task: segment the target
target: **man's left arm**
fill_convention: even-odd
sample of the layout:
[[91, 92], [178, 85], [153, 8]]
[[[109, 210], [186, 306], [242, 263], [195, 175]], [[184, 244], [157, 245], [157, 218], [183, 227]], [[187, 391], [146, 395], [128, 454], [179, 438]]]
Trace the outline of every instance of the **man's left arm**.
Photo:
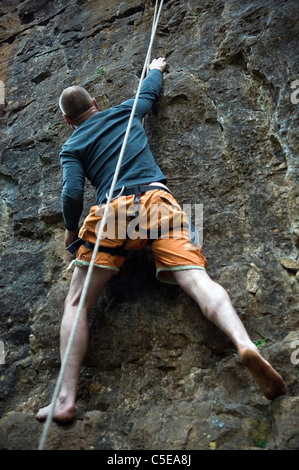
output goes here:
[[65, 233], [65, 245], [68, 246], [77, 238], [79, 227], [79, 221], [83, 208], [84, 189], [85, 179], [85, 175], [83, 167], [80, 161], [73, 156], [61, 152], [61, 161], [63, 173], [63, 187], [61, 196], [62, 210], [66, 230]]
[[65, 238], [64, 236], [65, 245], [66, 249], [68, 247], [77, 239], [78, 235], [78, 230], [74, 231], [71, 231], [67, 229], [65, 229]]

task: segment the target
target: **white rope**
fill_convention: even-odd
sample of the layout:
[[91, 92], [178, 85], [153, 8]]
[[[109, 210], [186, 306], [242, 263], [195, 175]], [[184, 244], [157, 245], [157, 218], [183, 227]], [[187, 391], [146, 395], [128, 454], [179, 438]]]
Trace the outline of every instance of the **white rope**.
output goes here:
[[68, 342], [64, 357], [62, 362], [60, 372], [56, 384], [43, 432], [39, 445], [38, 450], [43, 450], [47, 439], [54, 413], [55, 406], [61, 386], [68, 361], [76, 330], [87, 293], [90, 282], [95, 261], [106, 222], [108, 213], [108, 209], [112, 198], [119, 173], [133, 120], [143, 80], [145, 75], [150, 56], [157, 27], [163, 4], [163, 0], [161, 1], [156, 20], [153, 26], [149, 45], [142, 73], [140, 78], [139, 83], [127, 128], [115, 171], [109, 194], [96, 242], [91, 260], [89, 266], [86, 277], [72, 329]]
[[[156, 22], [157, 16], [158, 0], [156, 0], [156, 2], [154, 12], [152, 27], [152, 34], [153, 34]], [[149, 70], [150, 60], [150, 55], [149, 55], [147, 63], [147, 67], [146, 69], [148, 74]]]
[[[156, 0], [154, 12], [152, 26], [152, 34], [153, 34], [156, 22], [157, 14], [158, 4], [158, 0]], [[147, 58], [146, 70], [146, 74], [148, 74], [150, 65], [150, 58], [151, 60], [150, 53]], [[142, 122], [143, 128], [145, 125], [145, 117], [143, 117]]]

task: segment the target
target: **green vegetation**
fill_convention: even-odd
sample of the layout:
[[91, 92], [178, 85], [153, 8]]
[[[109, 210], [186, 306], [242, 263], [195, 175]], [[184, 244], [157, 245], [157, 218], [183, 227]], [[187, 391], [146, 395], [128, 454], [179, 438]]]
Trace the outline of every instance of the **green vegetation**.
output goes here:
[[255, 446], [261, 448], [265, 449], [267, 444], [267, 438], [265, 438], [262, 440], [258, 440], [257, 438], [253, 437], [253, 442]]
[[267, 343], [268, 339], [269, 338], [265, 338], [262, 340], [255, 340], [254, 343], [258, 348]]

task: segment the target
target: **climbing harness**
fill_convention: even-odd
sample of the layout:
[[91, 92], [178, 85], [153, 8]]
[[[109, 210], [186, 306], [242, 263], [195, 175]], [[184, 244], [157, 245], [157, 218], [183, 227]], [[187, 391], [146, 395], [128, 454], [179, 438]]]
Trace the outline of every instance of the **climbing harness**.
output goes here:
[[[139, 82], [126, 132], [116, 167], [113, 179], [108, 197], [106, 206], [100, 226], [99, 231], [88, 270], [74, 321], [73, 326], [68, 342], [64, 357], [61, 366], [59, 375], [57, 380], [49, 410], [41, 438], [39, 443], [38, 450], [43, 450], [45, 445], [52, 421], [55, 407], [70, 354], [71, 349], [83, 306], [85, 301], [93, 270], [97, 254], [102, 237], [108, 214], [109, 206], [113, 196], [123, 158], [136, 108], [143, 80], [145, 76], [149, 61], [156, 31], [163, 5], [163, 0], [161, 0], [152, 29], [150, 41], [141, 76]], [[156, 8], [157, 10], [158, 0], [156, 0]]]

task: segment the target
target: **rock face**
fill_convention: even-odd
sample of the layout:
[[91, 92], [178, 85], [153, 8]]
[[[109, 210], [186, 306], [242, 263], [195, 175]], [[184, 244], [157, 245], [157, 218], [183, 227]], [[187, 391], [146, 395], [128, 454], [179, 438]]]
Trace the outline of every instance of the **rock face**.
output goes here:
[[[168, 184], [181, 204], [204, 204], [204, 249], [210, 275], [228, 290], [234, 305], [252, 337], [288, 383], [288, 396], [267, 401], [236, 359], [233, 345], [203, 317], [195, 304], [178, 287], [158, 284], [150, 250], [130, 255], [122, 272], [109, 283], [90, 316], [90, 345], [80, 378], [77, 419], [67, 428], [53, 424], [46, 447], [50, 449], [299, 449], [299, 390], [298, 379], [299, 345], [298, 292], [298, 109], [298, 1], [189, 0], [184, 2], [169, 0], [165, 3], [155, 39], [153, 56], [166, 56], [169, 66], [159, 101], [144, 123], [154, 155], [168, 179]], [[86, 87], [104, 109], [132, 96], [137, 88], [150, 37], [155, 2], [81, 0], [69, 1], [5, 0], [1, 3], [0, 32], [1, 79], [6, 94], [1, 103], [1, 197], [0, 201], [1, 311], [0, 341], [6, 355], [1, 364], [1, 394], [0, 449], [36, 449], [43, 427], [35, 419], [35, 413], [51, 399], [59, 368], [59, 324], [71, 274], [66, 271], [70, 259], [64, 250], [60, 195], [62, 183], [58, 152], [69, 134], [56, 103], [62, 90], [73, 83]], [[84, 217], [94, 200], [93, 189], [87, 184]]]

